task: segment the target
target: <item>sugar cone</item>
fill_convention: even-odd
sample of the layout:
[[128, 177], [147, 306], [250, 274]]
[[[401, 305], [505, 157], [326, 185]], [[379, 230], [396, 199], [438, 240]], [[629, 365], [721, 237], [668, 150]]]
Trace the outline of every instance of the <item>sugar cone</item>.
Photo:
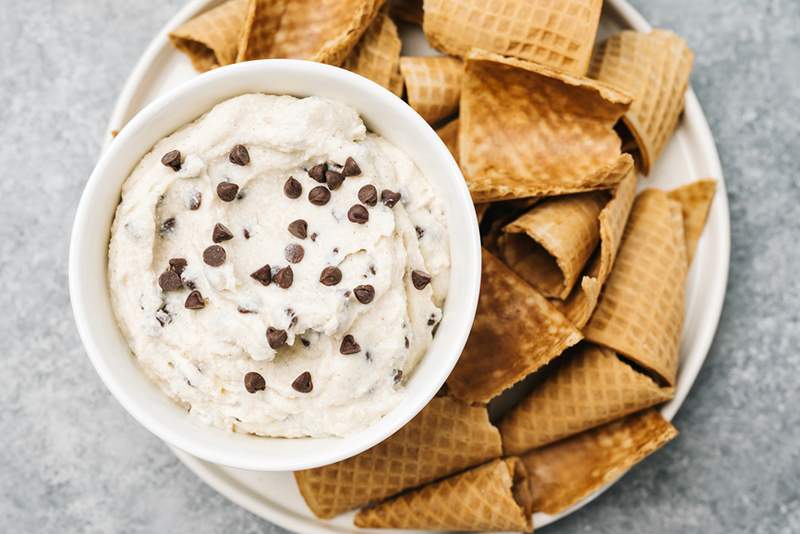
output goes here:
[[403, 57], [400, 61], [400, 67], [406, 86], [408, 103], [428, 122], [433, 124], [456, 112], [459, 102], [463, 72], [463, 62], [457, 58], [447, 57]]
[[238, 62], [269, 57], [265, 55], [272, 47], [286, 9], [287, 0], [249, 0], [248, 9], [240, 39], [236, 61]]
[[487, 402], [514, 384], [545, 365], [581, 339], [581, 334], [546, 298], [516, 275], [498, 259], [484, 249], [482, 257], [483, 265], [480, 296], [476, 315], [470, 336], [460, 359], [448, 380], [448, 385], [453, 396], [469, 402]]
[[716, 181], [709, 179], [696, 181], [668, 192], [670, 198], [681, 203], [684, 226], [684, 232], [687, 249], [687, 261], [691, 264], [696, 247], [704, 228], [708, 214], [716, 189]]
[[499, 432], [489, 421], [486, 408], [470, 406], [448, 397], [436, 397], [408, 424], [382, 443], [350, 459], [319, 468], [294, 472], [299, 489], [310, 509], [320, 518], [330, 518], [348, 510], [386, 498], [399, 492], [463, 470], [502, 455]]
[[392, 18], [396, 20], [422, 26], [423, 20], [423, 0], [390, 0], [390, 6], [389, 11]]
[[679, 432], [656, 411], [650, 410], [605, 425], [531, 452], [522, 458], [530, 477], [534, 503], [534, 511], [555, 514], [567, 509], [619, 477], [632, 467], [676, 437]]
[[239, 42], [248, 9], [248, 0], [229, 0], [183, 24], [169, 35], [170, 40], [177, 49], [185, 53], [191, 61], [195, 69], [202, 72], [233, 63], [236, 59]]
[[651, 378], [639, 372], [619, 358], [612, 350], [588, 344], [582, 344], [562, 357], [544, 381], [540, 384], [505, 416], [500, 426], [505, 454], [520, 454], [669, 400], [674, 396], [673, 388], [662, 388]]
[[402, 96], [403, 88], [403, 81], [399, 70], [400, 66], [400, 53], [402, 45], [394, 22], [386, 14], [379, 14], [373, 21], [359, 42], [345, 61], [342, 67], [368, 78], [392, 91], [398, 96]]
[[620, 140], [612, 128], [631, 102], [629, 97], [598, 82], [565, 75], [540, 65], [473, 50], [467, 58], [460, 107], [459, 142], [460, 162], [475, 202], [553, 195], [612, 188], [626, 175], [632, 163], [631, 156], [620, 153]]
[[355, 516], [355, 525], [364, 528], [388, 528], [460, 531], [502, 531], [507, 530], [531, 532], [533, 528], [531, 521], [532, 496], [525, 467], [518, 458], [500, 459], [402, 495], [361, 511]]
[[684, 41], [670, 31], [654, 30], [648, 33], [624, 31], [611, 37], [599, 47], [592, 62], [590, 75], [634, 96], [634, 102], [624, 116], [624, 120], [637, 142], [641, 156], [642, 172], [648, 174], [675, 128], [684, 104], [684, 98], [692, 66], [693, 54]]
[[546, 65], [577, 76], [586, 75], [599, 22], [603, 0], [424, 0], [424, 31], [433, 46], [451, 55], [464, 56], [473, 48], [480, 48], [503, 55], [512, 56]]
[[459, 162], [459, 151], [458, 142], [459, 120], [455, 119], [436, 130], [436, 131], [440, 138], [444, 141], [457, 163]]
[[606, 346], [654, 373], [669, 385], [674, 385], [678, 366], [678, 348], [683, 322], [687, 265], [681, 206], [661, 190], [649, 189], [640, 194], [635, 201], [616, 261], [594, 313], [583, 332], [587, 340]]

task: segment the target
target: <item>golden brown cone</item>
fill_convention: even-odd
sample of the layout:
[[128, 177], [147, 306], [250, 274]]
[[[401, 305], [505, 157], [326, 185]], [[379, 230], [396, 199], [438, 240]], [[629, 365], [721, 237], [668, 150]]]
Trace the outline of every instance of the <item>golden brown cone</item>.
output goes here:
[[531, 452], [523, 457], [531, 482], [530, 486], [534, 500], [534, 511], [550, 514], [556, 514], [572, 506], [622, 475], [629, 469], [676, 437], [679, 432], [655, 410], [648, 410], [605, 425]]
[[451, 55], [464, 56], [473, 48], [480, 48], [496, 53], [536, 62], [578, 76], [586, 75], [599, 23], [602, 0], [424, 0], [424, 32], [433, 46]]
[[480, 51], [472, 51], [467, 58], [460, 107], [459, 140], [460, 163], [475, 202], [553, 195], [612, 188], [623, 178], [633, 164], [631, 156], [620, 152], [620, 140], [612, 127], [631, 103], [628, 96], [598, 82], [562, 74], [543, 66]]
[[264, 58], [264, 52], [270, 50], [274, 41], [286, 9], [287, 0], [249, 0], [247, 15], [243, 24], [236, 60], [238, 62]]
[[716, 181], [711, 179], [705, 179], [696, 181], [668, 192], [670, 198], [677, 201], [681, 204], [684, 224], [684, 232], [687, 248], [687, 260], [690, 265], [698, 242], [703, 232], [710, 207], [716, 191]]
[[470, 406], [448, 397], [435, 397], [414, 419], [385, 441], [356, 456], [337, 463], [319, 468], [294, 472], [299, 489], [310, 509], [320, 518], [330, 518], [348, 510], [383, 499], [399, 492], [460, 471], [500, 456], [502, 452], [499, 432], [489, 421], [486, 407]]
[[680, 204], [670, 199], [664, 191], [650, 189], [641, 193], [635, 200], [616, 260], [595, 311], [584, 330], [585, 339], [612, 349], [657, 375], [667, 384], [674, 386], [678, 365], [678, 350], [684, 315], [685, 285], [687, 266], [682, 214]]
[[500, 425], [505, 455], [520, 454], [669, 400], [674, 396], [674, 388], [662, 388], [651, 378], [639, 372], [623, 361], [612, 350], [589, 344], [583, 344], [571, 350], [556, 362], [551, 374], [505, 416]]
[[458, 108], [463, 74], [463, 63], [460, 59], [443, 56], [439, 57], [403, 57], [400, 61], [400, 70], [405, 81], [408, 103], [413, 108], [429, 123], [433, 124], [455, 113]]
[[582, 335], [547, 299], [515, 274], [498, 259], [484, 249], [482, 256], [483, 266], [479, 302], [471, 333], [460, 359], [447, 382], [452, 395], [467, 402], [487, 402], [530, 374], [547, 364], [566, 349], [581, 340]]
[[400, 70], [400, 53], [402, 46], [395, 23], [386, 14], [380, 14], [373, 21], [359, 42], [341, 67], [366, 77], [388, 89], [398, 96], [402, 96], [403, 88], [403, 82]]
[[439, 136], [445, 143], [457, 163], [459, 162], [459, 150], [458, 145], [459, 119], [454, 119], [445, 125], [437, 129], [436, 131]]
[[416, 24], [421, 26], [423, 22], [423, 0], [389, 0], [389, 10], [391, 17], [396, 20]]
[[503, 531], [507, 530], [531, 532], [533, 528], [531, 521], [532, 495], [525, 466], [517, 457], [496, 460], [465, 472], [401, 495], [372, 507], [359, 511], [354, 522], [356, 526], [364, 528], [388, 528], [460, 531]]
[[173, 45], [188, 56], [196, 70], [203, 72], [235, 62], [240, 38], [248, 9], [248, 0], [230, 0], [192, 19], [171, 32], [169, 37]]
[[626, 30], [613, 36], [599, 46], [591, 65], [590, 76], [618, 88], [634, 97], [634, 102], [624, 116], [624, 121], [636, 140], [641, 158], [642, 172], [647, 175], [659, 156], [675, 128], [684, 105], [684, 99], [693, 62], [693, 54], [684, 41], [674, 33], [664, 30], [655, 30], [645, 33]]

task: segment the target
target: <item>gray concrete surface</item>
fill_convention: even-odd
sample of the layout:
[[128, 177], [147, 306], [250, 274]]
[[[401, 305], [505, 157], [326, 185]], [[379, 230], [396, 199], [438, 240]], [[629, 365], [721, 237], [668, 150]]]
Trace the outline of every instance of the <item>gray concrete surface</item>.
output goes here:
[[[65, 532], [276, 533], [284, 531], [244, 511], [198, 481], [163, 445], [126, 414], [104, 387], [87, 360], [73, 324], [66, 279], [68, 236], [77, 200], [99, 153], [105, 125], [119, 89], [152, 35], [180, 7], [184, 0], [45, 0], [29, 3], [0, 0], [0, 294], [2, 354], [0, 358], [0, 532]], [[585, 509], [545, 531], [555, 533], [800, 532], [800, 281], [800, 159], [800, 3], [796, 0], [632, 0], [655, 25], [671, 28], [686, 37], [697, 54], [693, 82], [717, 141], [730, 193], [733, 248], [728, 295], [717, 338], [695, 387], [676, 420], [682, 436]]]

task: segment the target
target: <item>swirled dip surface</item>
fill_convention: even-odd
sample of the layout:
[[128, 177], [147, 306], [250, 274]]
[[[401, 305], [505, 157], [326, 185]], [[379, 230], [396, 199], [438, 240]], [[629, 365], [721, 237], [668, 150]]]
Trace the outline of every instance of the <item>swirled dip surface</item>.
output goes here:
[[285, 437], [345, 435], [374, 423], [403, 399], [404, 383], [428, 348], [446, 295], [449, 276], [449, 249], [442, 205], [411, 159], [377, 135], [369, 134], [357, 113], [347, 106], [326, 99], [250, 94], [227, 100], [190, 125], [160, 141], [127, 178], [112, 229], [109, 256], [110, 291], [118, 322], [142, 368], [167, 394], [204, 422], [234, 431]]

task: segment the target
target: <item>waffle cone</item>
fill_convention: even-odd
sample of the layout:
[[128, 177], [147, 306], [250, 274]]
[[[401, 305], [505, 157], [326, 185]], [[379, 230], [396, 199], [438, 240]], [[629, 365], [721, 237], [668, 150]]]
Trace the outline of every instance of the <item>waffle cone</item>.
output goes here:
[[561, 358], [551, 374], [505, 416], [500, 426], [505, 454], [520, 454], [576, 434], [669, 400], [674, 396], [673, 388], [662, 388], [651, 378], [637, 371], [608, 349], [588, 344], [582, 344]]
[[587, 340], [608, 347], [657, 375], [667, 384], [674, 385], [678, 366], [678, 348], [683, 322], [687, 265], [681, 206], [662, 191], [651, 189], [643, 192], [635, 200], [614, 267], [609, 277], [596, 309], [583, 332]]
[[236, 61], [240, 62], [250, 60], [268, 58], [268, 53], [272, 49], [276, 35], [280, 27], [283, 16], [286, 10], [287, 0], [249, 0], [247, 13], [241, 34]]
[[295, 476], [299, 489], [310, 509], [320, 518], [330, 518], [351, 509], [380, 500], [400, 492], [485, 462], [501, 455], [501, 444], [498, 431], [489, 421], [486, 408], [470, 406], [447, 397], [436, 397], [410, 422], [387, 440], [356, 456], [328, 466], [295, 472]]
[[392, 18], [396, 20], [418, 25], [423, 25], [423, 0], [390, 0], [390, 6], [389, 11]]
[[562, 74], [543, 66], [479, 51], [472, 51], [467, 58], [461, 99], [459, 142], [460, 162], [475, 202], [553, 195], [612, 188], [626, 175], [632, 163], [631, 156], [620, 153], [620, 140], [612, 127], [629, 106], [631, 98], [598, 82]]
[[605, 425], [528, 453], [522, 458], [530, 477], [535, 511], [550, 514], [556, 514], [572, 506], [619, 477], [632, 467], [676, 437], [679, 432], [655, 410], [648, 410]]
[[248, 0], [229, 0], [217, 7], [199, 15], [179, 27], [168, 36], [175, 47], [187, 55], [196, 70], [203, 72], [235, 62], [239, 45], [240, 38], [248, 11]]
[[630, 94], [634, 97], [634, 102], [624, 116], [624, 121], [636, 140], [641, 158], [642, 172], [648, 174], [675, 128], [684, 105], [684, 97], [687, 88], [693, 60], [692, 52], [681, 38], [671, 32], [663, 30], [654, 30], [648, 33], [624, 31], [611, 37], [598, 48], [590, 69], [591, 76]]
[[459, 120], [456, 119], [437, 129], [436, 132], [446, 145], [457, 163], [459, 162], [459, 148], [458, 144], [459, 130]]
[[400, 61], [400, 69], [406, 85], [408, 103], [413, 108], [429, 123], [433, 124], [456, 112], [458, 108], [463, 74], [463, 62], [456, 58], [440, 56], [442, 57], [403, 57]]
[[576, 344], [582, 337], [581, 333], [542, 295], [515, 274], [498, 259], [484, 249], [482, 256], [483, 265], [480, 296], [476, 315], [472, 330], [460, 359], [447, 382], [453, 396], [469, 402], [487, 402], [530, 374], [547, 364], [569, 347]]
[[588, 68], [599, 22], [603, 0], [424, 0], [424, 32], [433, 46], [451, 55], [464, 56], [474, 47], [543, 64], [577, 76], [584, 76]]
[[525, 465], [517, 458], [500, 459], [402, 495], [361, 511], [355, 516], [355, 525], [364, 528], [386, 528], [471, 531], [501, 531], [508, 530], [529, 532], [533, 529], [531, 519], [532, 496]]
[[668, 192], [670, 198], [681, 204], [684, 224], [684, 232], [687, 249], [687, 260], [691, 264], [696, 247], [704, 228], [708, 214], [716, 189], [716, 181], [709, 179], [696, 181]]
[[386, 14], [381, 14], [376, 17], [342, 66], [346, 69], [361, 75], [385, 87], [397, 95], [402, 97], [403, 87], [403, 81], [400, 72], [400, 53], [402, 45], [394, 22]]

